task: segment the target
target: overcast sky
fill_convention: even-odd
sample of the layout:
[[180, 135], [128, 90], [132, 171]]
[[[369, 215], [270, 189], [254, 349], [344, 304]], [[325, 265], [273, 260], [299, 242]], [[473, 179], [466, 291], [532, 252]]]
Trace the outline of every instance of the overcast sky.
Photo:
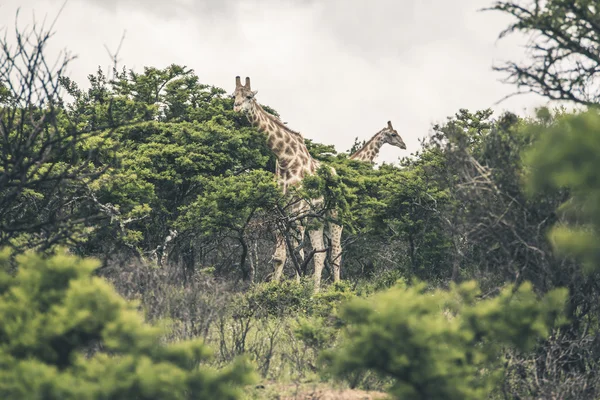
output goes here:
[[[107, 70], [111, 62], [103, 45], [115, 50], [125, 29], [127, 34], [120, 53], [121, 65], [139, 71], [145, 66], [164, 67], [175, 62], [194, 69], [201, 82], [234, 91], [236, 75], [250, 76], [259, 101], [276, 109], [291, 128], [300, 131], [305, 137], [327, 144], [334, 144], [339, 152], [348, 150], [356, 138], [367, 139], [391, 121], [406, 142], [408, 150], [383, 147], [379, 161], [393, 162], [419, 148], [418, 139], [429, 134], [433, 123], [442, 122], [461, 108], [474, 110], [492, 107], [499, 113], [507, 109], [522, 114], [547, 103], [543, 98], [532, 95], [514, 97], [494, 107], [495, 102], [514, 91], [515, 87], [499, 82], [503, 75], [491, 70], [493, 65], [507, 59], [516, 60], [523, 59], [522, 38], [497, 39], [498, 33], [511, 22], [506, 16], [493, 12], [477, 12], [480, 8], [491, 5], [490, 0], [90, 0], [70, 0], [58, 20], [53, 46], [66, 48], [79, 57], [70, 66], [70, 76], [81, 84], [100, 66]], [[4, 0], [0, 5], [0, 26], [13, 29], [17, 7], [21, 8], [19, 20], [20, 25], [31, 24], [33, 12], [38, 20], [55, 17], [64, 0]]]

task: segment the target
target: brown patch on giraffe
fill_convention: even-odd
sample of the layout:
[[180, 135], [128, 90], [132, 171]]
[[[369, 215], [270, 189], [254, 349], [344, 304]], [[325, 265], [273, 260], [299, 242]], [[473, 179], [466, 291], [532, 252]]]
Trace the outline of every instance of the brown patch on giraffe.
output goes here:
[[290, 156], [294, 155], [294, 151], [291, 146], [288, 145], [285, 150], [285, 154], [289, 155]]
[[282, 140], [278, 140], [274, 145], [273, 150], [278, 154], [280, 154], [283, 149], [285, 145], [283, 141]]
[[295, 153], [298, 147], [297, 141], [293, 140], [290, 140], [290, 141], [289, 145], [293, 152]]
[[290, 169], [295, 170], [297, 171], [300, 166], [300, 163], [298, 159], [294, 159], [294, 160], [289, 166]]

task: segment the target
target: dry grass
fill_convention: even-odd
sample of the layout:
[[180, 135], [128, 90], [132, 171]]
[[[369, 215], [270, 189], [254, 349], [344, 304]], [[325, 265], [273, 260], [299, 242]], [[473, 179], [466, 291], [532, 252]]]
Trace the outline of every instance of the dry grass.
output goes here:
[[338, 387], [332, 387], [331, 385], [314, 383], [294, 384], [282, 384], [272, 383], [257, 386], [249, 395], [248, 399], [275, 400], [377, 400], [390, 399], [384, 392], [368, 391]]

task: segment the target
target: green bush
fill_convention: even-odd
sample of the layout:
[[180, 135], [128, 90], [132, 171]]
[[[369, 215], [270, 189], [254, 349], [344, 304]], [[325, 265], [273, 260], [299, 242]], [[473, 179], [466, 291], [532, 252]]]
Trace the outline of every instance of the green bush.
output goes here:
[[239, 386], [252, 381], [253, 374], [248, 364], [240, 359], [223, 370], [217, 371], [200, 365], [210, 358], [210, 351], [200, 340], [167, 344], [161, 343], [161, 329], [145, 324], [133, 305], [118, 296], [108, 283], [91, 273], [98, 265], [97, 261], [65, 255], [58, 255], [45, 259], [32, 254], [17, 257], [17, 272], [11, 271], [8, 251], [1, 251], [0, 256], [0, 371], [0, 398], [11, 399], [236, 399], [240, 395]]
[[[600, 267], [600, 159], [598, 155], [600, 151], [600, 115], [596, 109], [584, 113], [562, 115], [549, 127], [542, 124], [529, 126], [528, 133], [539, 139], [536, 145], [524, 153], [523, 157], [529, 168], [528, 173], [525, 177], [526, 186], [531, 195], [569, 189], [570, 196], [557, 211], [562, 218], [549, 232], [551, 241], [557, 253], [574, 257], [581, 261], [587, 272], [597, 271]], [[541, 115], [548, 112], [542, 109]]]
[[297, 313], [305, 313], [311, 306], [314, 291], [308, 282], [303, 282], [299, 284], [293, 281], [288, 280], [281, 282], [270, 282], [256, 285], [249, 291], [240, 296], [237, 313], [250, 314], [260, 316], [286, 316], [293, 315]]
[[502, 362], [503, 346], [513, 346], [521, 351], [531, 349], [537, 339], [547, 337], [552, 326], [562, 321], [561, 314], [568, 292], [563, 288], [549, 293], [540, 300], [533, 292], [530, 284], [526, 283], [517, 288], [507, 287], [496, 297], [476, 302], [480, 292], [475, 282], [467, 282], [448, 291], [441, 290], [427, 291], [423, 283], [408, 287], [400, 285], [365, 299], [357, 298], [343, 308], [340, 316], [346, 325], [344, 339], [338, 348], [325, 353], [323, 359], [337, 376], [348, 378], [367, 371], [373, 371], [382, 377], [393, 379], [389, 393], [404, 400], [415, 399], [483, 399], [495, 388], [503, 375]]
[[249, 291], [241, 295], [234, 311], [234, 315], [241, 316], [255, 315], [259, 317], [274, 316], [293, 316], [298, 315], [305, 316], [309, 315], [322, 316], [330, 316], [340, 303], [355, 296], [347, 282], [337, 282], [319, 293], [315, 294], [312, 280], [304, 280], [300, 283], [288, 280], [281, 282], [270, 282], [256, 285]]

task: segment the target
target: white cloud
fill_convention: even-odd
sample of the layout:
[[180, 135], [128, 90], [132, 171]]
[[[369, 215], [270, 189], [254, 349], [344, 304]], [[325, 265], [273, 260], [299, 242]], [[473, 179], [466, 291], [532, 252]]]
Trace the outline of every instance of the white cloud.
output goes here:
[[[235, 75], [250, 76], [260, 101], [277, 109], [289, 126], [302, 132], [305, 137], [336, 146], [339, 151], [346, 151], [352, 144], [355, 137], [368, 138], [391, 120], [404, 138], [410, 152], [417, 150], [419, 138], [428, 134], [432, 123], [442, 121], [460, 108], [479, 109], [486, 108], [515, 89], [497, 82], [502, 76], [490, 70], [494, 60], [523, 57], [518, 39], [495, 42], [498, 34], [509, 22], [501, 15], [475, 11], [488, 3], [477, 0], [448, 1], [444, 0], [375, 0], [367, 2], [359, 0], [263, 0], [227, 1], [88, 0], [68, 3], [56, 26], [57, 34], [53, 42], [80, 55], [71, 67], [71, 76], [80, 83], [100, 65], [106, 68], [111, 64], [103, 44], [114, 50], [124, 29], [127, 34], [120, 56], [124, 65], [139, 71], [144, 66], [164, 67], [172, 63], [183, 64], [194, 69], [202, 82], [233, 90]], [[62, 2], [57, 0], [10, 0], [1, 6], [0, 25], [12, 28], [17, 7], [22, 7], [21, 23], [30, 23], [29, 13], [34, 9], [38, 18], [45, 14], [54, 17]], [[544, 100], [534, 96], [512, 98], [494, 109], [521, 112], [523, 107], [544, 104]], [[409, 152], [383, 147], [380, 161], [392, 162]]]

